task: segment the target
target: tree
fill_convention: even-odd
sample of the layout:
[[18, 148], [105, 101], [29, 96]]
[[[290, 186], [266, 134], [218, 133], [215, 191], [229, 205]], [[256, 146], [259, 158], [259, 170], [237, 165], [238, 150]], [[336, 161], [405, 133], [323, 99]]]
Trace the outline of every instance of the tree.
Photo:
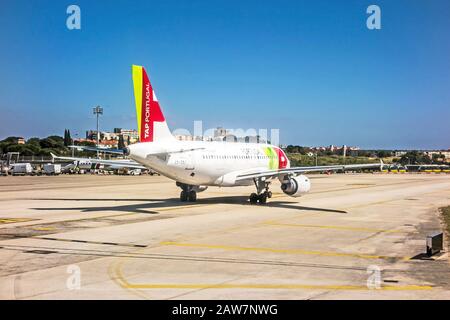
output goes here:
[[6, 152], [18, 152], [22, 155], [29, 156], [34, 155], [34, 152], [30, 148], [25, 145], [17, 144], [11, 144], [6, 148]]
[[300, 154], [305, 155], [312, 150], [308, 147], [299, 146], [295, 145], [288, 145], [285, 149], [286, 152], [289, 153], [296, 153]]
[[52, 139], [53, 141], [61, 146], [65, 145], [64, 144], [64, 141], [63, 137], [54, 135], [46, 137], [49, 139]]
[[429, 164], [432, 162], [430, 158], [426, 155], [417, 151], [410, 151], [403, 155], [402, 155], [399, 161], [402, 165], [413, 164]]
[[380, 150], [376, 152], [378, 158], [382, 158], [389, 157], [393, 154], [392, 153], [391, 151], [384, 150]]
[[19, 138], [20, 140], [20, 137], [16, 137], [12, 136], [11, 137], [7, 137], [7, 138], [1, 141], [0, 142], [12, 143], [16, 143]]
[[26, 143], [27, 144], [23, 145], [24, 147], [25, 149], [26, 147], [27, 152], [31, 152], [33, 156], [34, 155], [39, 155], [41, 153], [41, 149], [39, 144], [31, 143]]
[[28, 139], [26, 143], [28, 145], [35, 145], [39, 146], [40, 139], [36, 137], [35, 137]]
[[437, 163], [442, 163], [445, 159], [445, 155], [439, 154], [434, 153], [436, 154], [432, 154], [432, 162]]
[[56, 136], [50, 136], [46, 138], [40, 140], [39, 145], [40, 143], [41, 148], [47, 148], [64, 149], [64, 140], [62, 137]]
[[71, 145], [71, 141], [70, 132], [68, 129], [65, 129], [64, 134], [64, 146], [66, 146], [66, 147], [70, 145]]

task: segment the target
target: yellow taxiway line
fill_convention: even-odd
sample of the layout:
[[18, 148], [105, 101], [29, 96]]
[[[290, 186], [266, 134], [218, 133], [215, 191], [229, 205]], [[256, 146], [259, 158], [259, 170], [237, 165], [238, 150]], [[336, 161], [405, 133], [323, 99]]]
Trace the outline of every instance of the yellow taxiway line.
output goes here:
[[118, 261], [110, 266], [108, 272], [111, 278], [123, 288], [129, 290], [134, 294], [146, 299], [150, 298], [138, 290], [145, 289], [257, 289], [290, 290], [362, 290], [380, 290], [403, 291], [428, 290], [432, 290], [433, 286], [421, 285], [405, 285], [401, 286], [383, 285], [378, 289], [371, 289], [366, 286], [360, 285], [325, 285], [273, 283], [237, 283], [233, 284], [229, 283], [216, 283], [218, 284], [197, 283], [129, 283], [122, 272], [123, 264], [129, 259], [125, 258]]
[[37, 219], [25, 218], [0, 218], [0, 224], [14, 223], [25, 222], [36, 220]]
[[[289, 284], [283, 283], [222, 283], [213, 284], [203, 283], [133, 283], [128, 282], [123, 273], [122, 270], [123, 265], [128, 258], [122, 259], [111, 265], [108, 272], [111, 278], [123, 288], [129, 290], [142, 298], [149, 298], [144, 293], [139, 291], [143, 289], [236, 289], [289, 290], [348, 290], [359, 291], [368, 290], [379, 290], [402, 291], [433, 290], [433, 286], [423, 285], [405, 285], [401, 286], [387, 285], [383, 285], [378, 289], [371, 289], [366, 286], [360, 285], [324, 285], [302, 284], [297, 284], [293, 283]], [[173, 242], [166, 242], [162, 244], [167, 244], [176, 245]]]

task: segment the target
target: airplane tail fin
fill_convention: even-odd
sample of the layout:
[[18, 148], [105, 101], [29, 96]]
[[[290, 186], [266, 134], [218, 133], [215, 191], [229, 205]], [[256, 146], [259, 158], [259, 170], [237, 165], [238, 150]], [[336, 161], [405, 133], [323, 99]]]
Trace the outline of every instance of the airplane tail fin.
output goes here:
[[174, 139], [168, 127], [152, 86], [145, 70], [142, 66], [132, 65], [132, 75], [134, 87], [135, 102], [136, 108], [137, 122], [140, 142], [154, 142], [164, 140]]

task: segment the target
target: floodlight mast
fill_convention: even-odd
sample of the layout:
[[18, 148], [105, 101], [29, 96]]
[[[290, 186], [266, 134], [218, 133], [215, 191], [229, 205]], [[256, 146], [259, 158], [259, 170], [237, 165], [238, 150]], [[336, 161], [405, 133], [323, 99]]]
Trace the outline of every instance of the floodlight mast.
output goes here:
[[[103, 113], [103, 108], [99, 106], [97, 106], [93, 108], [93, 112], [96, 116], [97, 126], [97, 149], [99, 148], [99, 141], [100, 136], [99, 127], [99, 115], [102, 115]], [[97, 158], [99, 158], [99, 150], [97, 150], [97, 154]]]

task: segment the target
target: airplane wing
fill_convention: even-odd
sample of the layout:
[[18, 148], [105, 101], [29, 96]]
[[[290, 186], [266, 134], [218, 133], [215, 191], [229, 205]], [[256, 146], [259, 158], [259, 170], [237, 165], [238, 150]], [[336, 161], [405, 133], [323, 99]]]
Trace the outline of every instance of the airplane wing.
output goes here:
[[57, 159], [73, 161], [88, 161], [94, 164], [100, 164], [116, 168], [142, 169], [149, 169], [134, 161], [130, 160], [109, 160], [85, 158], [73, 157], [65, 157], [57, 156], [52, 153], [51, 154], [53, 159]]
[[[97, 151], [106, 153], [119, 154], [123, 155], [126, 154], [126, 149], [116, 149], [100, 148], [85, 146], [69, 146], [70, 148], [74, 148], [81, 151], [81, 150], [90, 151]], [[197, 147], [195, 148], [183, 148], [169, 149], [165, 149], [160, 151], [148, 153], [147, 156], [158, 156], [167, 154], [180, 153], [193, 151], [198, 150], [202, 150], [206, 148], [202, 147]]]
[[97, 151], [106, 153], [119, 154], [124, 154], [124, 150], [120, 149], [103, 148], [99, 148], [95, 147], [85, 146], [71, 145], [70, 148], [76, 149], [80, 151], [84, 150], [85, 151], [92, 151], [96, 152]]
[[236, 177], [236, 181], [251, 179], [263, 178], [274, 178], [280, 176], [293, 176], [304, 173], [317, 172], [322, 172], [344, 170], [342, 171], [351, 170], [361, 169], [376, 168], [382, 168], [384, 163], [381, 160], [380, 163], [363, 164], [345, 165], [316, 166], [302, 167], [297, 167], [275, 170], [269, 170], [257, 172], [241, 174]]

